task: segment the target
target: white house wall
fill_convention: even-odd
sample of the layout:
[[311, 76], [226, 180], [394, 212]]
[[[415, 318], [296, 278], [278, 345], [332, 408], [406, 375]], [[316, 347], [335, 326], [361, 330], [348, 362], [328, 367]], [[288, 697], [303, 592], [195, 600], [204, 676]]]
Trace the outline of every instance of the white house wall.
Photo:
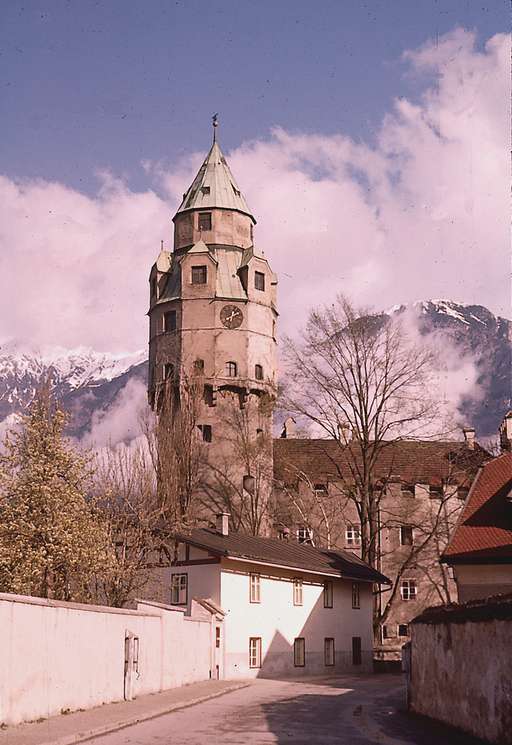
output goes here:
[[[370, 584], [360, 583], [360, 609], [352, 609], [352, 582], [334, 578], [333, 608], [323, 608], [323, 577], [285, 570], [278, 570], [222, 559], [220, 606], [226, 613], [224, 624], [225, 644], [225, 677], [230, 678], [265, 676], [325, 674], [342, 671], [366, 671], [372, 668], [372, 593]], [[262, 669], [249, 669], [249, 637], [262, 637]], [[293, 644], [296, 637], [305, 637], [306, 658], [304, 667], [294, 667]], [[251, 572], [260, 573], [261, 603], [251, 603], [249, 596], [249, 576]], [[324, 641], [326, 637], [335, 639], [335, 667], [324, 667]], [[293, 606], [293, 578], [303, 576], [303, 606]], [[352, 637], [361, 637], [362, 665], [352, 666]]]

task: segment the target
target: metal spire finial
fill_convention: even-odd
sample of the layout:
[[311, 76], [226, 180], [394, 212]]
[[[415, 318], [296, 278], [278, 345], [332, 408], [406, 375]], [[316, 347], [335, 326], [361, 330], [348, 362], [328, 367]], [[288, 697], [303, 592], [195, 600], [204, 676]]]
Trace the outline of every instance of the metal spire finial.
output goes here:
[[213, 141], [215, 144], [216, 140], [216, 129], [219, 125], [218, 118], [218, 113], [216, 113], [212, 116], [213, 136]]

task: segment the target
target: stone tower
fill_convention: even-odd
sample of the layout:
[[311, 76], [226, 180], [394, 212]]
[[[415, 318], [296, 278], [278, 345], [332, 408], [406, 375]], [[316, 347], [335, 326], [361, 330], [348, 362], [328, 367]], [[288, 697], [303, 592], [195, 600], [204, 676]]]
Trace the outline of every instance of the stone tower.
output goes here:
[[201, 480], [201, 500], [209, 505], [211, 512], [230, 511], [235, 529], [263, 533], [269, 528], [265, 507], [270, 504], [272, 489], [272, 410], [276, 392], [276, 279], [265, 256], [254, 247], [253, 232], [256, 222], [214, 136], [214, 143], [174, 217], [174, 248], [173, 252], [161, 251], [150, 272], [149, 402], [156, 412], [163, 392], [171, 388], [178, 407], [184, 407], [184, 384], [193, 381], [195, 390], [200, 392], [195, 430], [206, 463]]

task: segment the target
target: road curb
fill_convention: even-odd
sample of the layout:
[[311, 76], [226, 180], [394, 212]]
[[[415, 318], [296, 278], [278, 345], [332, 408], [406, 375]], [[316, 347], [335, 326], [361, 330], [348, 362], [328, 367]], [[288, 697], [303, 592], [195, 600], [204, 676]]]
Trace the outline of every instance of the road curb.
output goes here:
[[145, 715], [139, 715], [130, 719], [112, 723], [83, 732], [79, 732], [73, 735], [49, 740], [42, 741], [39, 745], [73, 745], [91, 740], [97, 737], [116, 732], [142, 722], [149, 721], [160, 717], [178, 710], [187, 708], [198, 704], [250, 686], [251, 682], [242, 682], [228, 687], [190, 700], [168, 705], [163, 709], [159, 711], [154, 711]]

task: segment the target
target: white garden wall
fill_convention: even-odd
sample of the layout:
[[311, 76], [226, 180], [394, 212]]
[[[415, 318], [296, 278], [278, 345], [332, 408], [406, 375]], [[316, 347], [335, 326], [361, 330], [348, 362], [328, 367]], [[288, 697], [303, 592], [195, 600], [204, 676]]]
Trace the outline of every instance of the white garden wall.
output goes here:
[[148, 602], [140, 603], [136, 611], [70, 603], [0, 593], [0, 637], [2, 641], [2, 660], [0, 666], [0, 723], [11, 724], [47, 717], [69, 710], [84, 709], [123, 699], [125, 680], [125, 635], [129, 633], [139, 638], [138, 670], [133, 676], [133, 695], [142, 695], [209, 678], [211, 666], [211, 623], [204, 613], [197, 619], [185, 617], [184, 610]]

